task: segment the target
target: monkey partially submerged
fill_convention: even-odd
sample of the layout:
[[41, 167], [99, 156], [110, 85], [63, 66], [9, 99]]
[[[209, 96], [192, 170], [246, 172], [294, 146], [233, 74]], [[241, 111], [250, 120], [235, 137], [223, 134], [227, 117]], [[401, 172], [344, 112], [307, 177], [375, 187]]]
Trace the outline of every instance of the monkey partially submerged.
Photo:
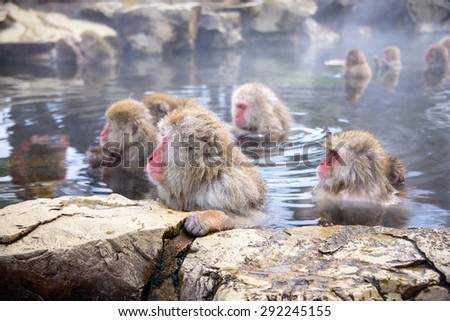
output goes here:
[[183, 98], [178, 98], [168, 94], [161, 92], [154, 92], [156, 93], [149, 94], [143, 97], [142, 101], [149, 110], [153, 118], [155, 126], [163, 118], [168, 114], [176, 109], [181, 108], [188, 106], [197, 105], [198, 103], [194, 100]]
[[371, 78], [371, 71], [370, 67], [367, 62], [365, 56], [361, 50], [354, 48], [348, 52], [345, 62], [345, 66], [344, 75], [345, 77], [364, 78]]
[[195, 106], [189, 106], [175, 111], [167, 116], [159, 123], [160, 135], [159, 143], [152, 155], [148, 160], [147, 167], [151, 180], [157, 185], [157, 192], [162, 201], [174, 209], [189, 211], [202, 211], [194, 213], [186, 220], [185, 227], [188, 233], [194, 236], [202, 236], [212, 232], [241, 227], [249, 227], [257, 225], [260, 221], [262, 216], [262, 209], [266, 199], [267, 188], [263, 179], [253, 163], [244, 155], [236, 145], [232, 136], [215, 114], [201, 107]]
[[254, 133], [264, 135], [269, 134], [274, 141], [281, 141], [285, 139], [292, 122], [292, 118], [288, 108], [276, 95], [270, 88], [260, 83], [248, 83], [239, 87], [232, 95], [231, 111], [233, 122], [239, 129], [242, 134], [249, 133]]
[[115, 103], [110, 106], [106, 112], [106, 123], [100, 138], [101, 146], [94, 146], [89, 149], [87, 157], [92, 167], [104, 166], [109, 167], [137, 167], [144, 168], [145, 166], [147, 157], [152, 154], [157, 134], [157, 130], [153, 123], [153, 119], [149, 111], [141, 102], [131, 99], [127, 99]]
[[327, 153], [325, 158], [317, 168], [317, 174], [319, 178], [319, 182], [313, 190], [313, 196], [319, 207], [321, 217], [333, 217], [333, 211], [349, 211], [353, 212], [372, 210], [377, 207], [382, 211], [388, 206], [398, 203], [397, 195], [403, 188], [407, 172], [401, 161], [386, 152], [377, 139], [370, 132], [355, 130], [350, 130], [334, 135], [326, 141]]

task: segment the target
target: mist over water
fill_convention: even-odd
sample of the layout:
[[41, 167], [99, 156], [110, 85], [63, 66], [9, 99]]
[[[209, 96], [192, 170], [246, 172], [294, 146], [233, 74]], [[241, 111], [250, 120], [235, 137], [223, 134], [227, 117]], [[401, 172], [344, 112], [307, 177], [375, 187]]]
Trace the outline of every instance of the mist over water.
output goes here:
[[[361, 129], [373, 132], [389, 152], [401, 159], [409, 170], [407, 200], [408, 214], [403, 226], [441, 227], [450, 226], [450, 83], [432, 90], [425, 88], [422, 77], [425, 66], [423, 58], [429, 45], [439, 41], [442, 35], [374, 34], [369, 37], [351, 35], [333, 43], [315, 43], [281, 40], [231, 51], [185, 52], [165, 57], [152, 57], [124, 62], [115, 71], [103, 72], [87, 71], [76, 76], [69, 70], [56, 72], [51, 68], [1, 62], [0, 74], [0, 207], [38, 197], [107, 195], [114, 191], [132, 198], [154, 197], [153, 188], [146, 188], [147, 180], [139, 181], [139, 174], [124, 173], [114, 178], [89, 168], [84, 155], [89, 147], [99, 143], [99, 136], [105, 121], [104, 112], [113, 102], [130, 97], [139, 100], [147, 93], [162, 91], [180, 97], [194, 98], [217, 113], [225, 121], [230, 122], [230, 103], [233, 90], [243, 83], [258, 81], [270, 86], [291, 109], [295, 122], [288, 141], [281, 152], [265, 153], [259, 168], [269, 187], [269, 202], [267, 210], [271, 218], [266, 227], [272, 228], [317, 224], [318, 215], [310, 194], [311, 189], [317, 182], [315, 167], [323, 156], [324, 151], [316, 147], [323, 139], [326, 132], [337, 132], [350, 129]], [[333, 59], [343, 59], [350, 48], [361, 48], [373, 68], [373, 55], [381, 56], [384, 47], [395, 44], [401, 49], [403, 67], [396, 88], [388, 88], [380, 77], [371, 81], [358, 100], [349, 102], [345, 92], [340, 67], [325, 66], [324, 62]], [[266, 166], [265, 157], [270, 154], [270, 166]], [[39, 150], [30, 150], [30, 146], [44, 146]], [[305, 163], [305, 150], [309, 156]]]

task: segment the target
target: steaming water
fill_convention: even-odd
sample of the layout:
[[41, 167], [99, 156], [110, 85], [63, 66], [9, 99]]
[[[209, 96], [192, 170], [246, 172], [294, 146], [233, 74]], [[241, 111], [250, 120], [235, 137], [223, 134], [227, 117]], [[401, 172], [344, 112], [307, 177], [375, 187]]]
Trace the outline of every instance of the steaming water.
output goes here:
[[[446, 83], [440, 88], [426, 89], [422, 80], [423, 56], [428, 45], [439, 40], [440, 36], [392, 36], [388, 38], [375, 35], [369, 38], [353, 36], [332, 44], [313, 44], [296, 41], [273, 42], [240, 50], [184, 53], [164, 58], [153, 57], [121, 64], [116, 70], [108, 73], [93, 70], [72, 74], [70, 70], [56, 72], [51, 68], [1, 62], [0, 74], [0, 207], [38, 197], [107, 195], [114, 191], [133, 198], [154, 197], [152, 189], [132, 175], [125, 173], [112, 178], [89, 168], [85, 156], [88, 147], [97, 143], [104, 121], [104, 110], [115, 101], [130, 97], [138, 99], [153, 91], [164, 91], [179, 97], [192, 97], [212, 109], [225, 121], [230, 121], [229, 105], [232, 92], [243, 82], [260, 81], [270, 86], [291, 109], [296, 122], [284, 150], [261, 160], [259, 168], [268, 185], [270, 198], [267, 210], [273, 218], [265, 226], [272, 228], [317, 224], [318, 213], [311, 199], [310, 189], [316, 184], [315, 169], [324, 152], [318, 145], [327, 131], [336, 132], [349, 129], [363, 129], [373, 132], [388, 150], [400, 158], [409, 169], [407, 198], [408, 214], [403, 226], [439, 227], [450, 226], [450, 155], [448, 145], [450, 138], [450, 84]], [[397, 44], [402, 50], [403, 69], [396, 88], [387, 88], [381, 79], [372, 80], [359, 100], [352, 102], [347, 101], [339, 68], [323, 65], [326, 60], [343, 58], [351, 47], [360, 47], [369, 58], [376, 54], [380, 55], [384, 46]], [[263, 165], [265, 160], [272, 164]]]

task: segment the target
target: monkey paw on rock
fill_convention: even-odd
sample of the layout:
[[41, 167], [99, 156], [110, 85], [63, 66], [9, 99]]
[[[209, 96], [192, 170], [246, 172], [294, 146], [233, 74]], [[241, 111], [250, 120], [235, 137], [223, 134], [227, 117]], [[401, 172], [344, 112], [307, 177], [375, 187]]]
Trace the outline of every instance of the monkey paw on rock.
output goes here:
[[220, 231], [225, 230], [227, 225], [226, 223], [229, 218], [224, 212], [217, 210], [208, 210], [204, 211], [195, 212], [186, 219], [184, 226], [187, 232], [192, 236], [197, 237], [204, 236], [211, 233]]

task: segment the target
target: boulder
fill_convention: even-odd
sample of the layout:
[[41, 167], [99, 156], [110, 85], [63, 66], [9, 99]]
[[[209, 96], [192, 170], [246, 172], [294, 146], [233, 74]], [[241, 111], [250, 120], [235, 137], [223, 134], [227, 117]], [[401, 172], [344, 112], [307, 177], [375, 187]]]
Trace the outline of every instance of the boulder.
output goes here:
[[197, 39], [197, 43], [202, 47], [219, 49], [232, 48], [244, 43], [242, 35], [241, 20], [240, 12], [233, 12], [230, 11], [226, 12], [206, 12], [201, 15], [200, 26]]
[[25, 202], [7, 207], [0, 211], [0, 300], [141, 300], [148, 280], [157, 268], [164, 240], [179, 223], [183, 221], [186, 214], [170, 211], [154, 201], [132, 201], [117, 194], [113, 194], [107, 198], [94, 197], [45, 199]]
[[154, 4], [133, 6], [124, 10], [116, 16], [115, 26], [119, 33], [122, 41], [135, 52], [147, 55], [150, 54], [159, 54], [166, 50], [170, 51], [194, 48], [201, 14], [201, 6], [197, 3], [191, 3], [175, 4], [171, 5], [162, 3], [156, 3]]
[[310, 40], [314, 42], [317, 41], [317, 42], [322, 41], [334, 41], [340, 38], [340, 36], [335, 32], [326, 27], [321, 25], [311, 18], [307, 18], [304, 23], [303, 26], [303, 30]]
[[264, 33], [279, 32], [291, 32], [301, 27], [305, 19], [315, 14], [318, 8], [314, 0], [287, 0], [281, 1], [269, 0], [265, 0], [258, 5], [251, 8], [252, 15], [251, 16], [250, 26], [255, 31]]
[[70, 38], [79, 41], [83, 32], [90, 30], [94, 31], [102, 37], [106, 39], [116, 39], [117, 35], [113, 29], [105, 25], [76, 19], [70, 19], [61, 13], [43, 12], [30, 9], [26, 9], [20, 8], [13, 4], [9, 3], [0, 7], [0, 51], [3, 58], [18, 59], [35, 55], [42, 55], [46, 58], [50, 58], [51, 54], [51, 50], [59, 40]]
[[300, 227], [280, 230], [242, 229], [225, 231], [194, 239], [184, 232], [182, 225], [188, 213], [174, 211], [153, 200], [133, 201], [116, 194], [105, 197], [91, 197], [40, 199], [12, 205], [0, 210], [0, 300], [278, 300], [450, 300], [450, 229], [415, 228], [402, 230], [380, 227], [352, 226], [318, 226]]
[[416, 25], [416, 30], [419, 32], [427, 33], [443, 31], [450, 31], [450, 22], [449, 24], [448, 19], [450, 12], [450, 5], [448, 2], [440, 0], [407, 0], [408, 7], [408, 12], [411, 17]]
[[380, 227], [349, 226], [319, 227], [314, 226], [289, 229], [282, 231], [246, 230], [232, 230], [197, 239], [193, 243], [179, 273], [180, 280], [179, 299], [184, 300], [361, 300], [450, 300], [449, 284], [450, 252], [448, 245], [450, 229], [425, 229], [397, 230]]

